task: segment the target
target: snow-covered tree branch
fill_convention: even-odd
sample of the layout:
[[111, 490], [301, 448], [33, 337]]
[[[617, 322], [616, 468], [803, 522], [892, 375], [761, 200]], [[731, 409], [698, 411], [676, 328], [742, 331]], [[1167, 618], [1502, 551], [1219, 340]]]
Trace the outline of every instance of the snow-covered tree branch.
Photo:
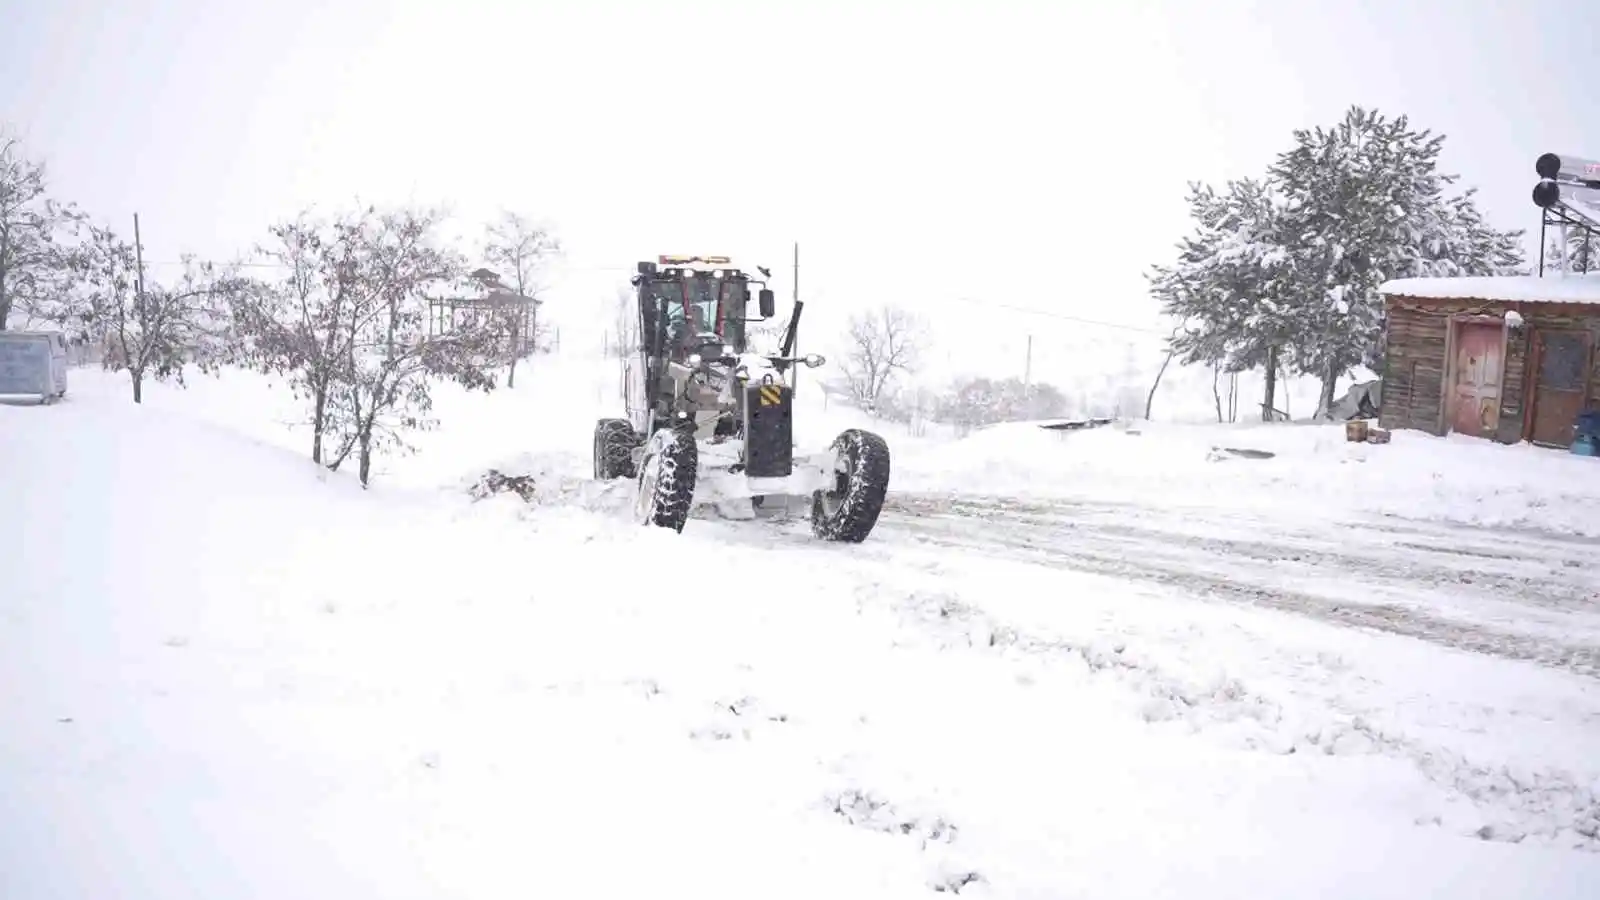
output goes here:
[[1563, 247], [1559, 229], [1553, 231], [1544, 252], [1544, 267], [1546, 271], [1588, 273], [1600, 272], [1600, 232], [1574, 226], [1567, 229], [1567, 242]]
[[73, 265], [63, 240], [81, 220], [81, 214], [69, 204], [60, 203], [47, 195], [48, 180], [44, 164], [25, 157], [21, 139], [0, 127], [0, 331], [7, 328], [14, 315], [26, 326], [43, 322], [58, 324], [65, 312], [58, 301], [71, 284]]
[[504, 335], [491, 317], [436, 336], [427, 332], [429, 300], [457, 296], [468, 288], [465, 257], [442, 243], [436, 234], [440, 216], [430, 211], [405, 210], [382, 213], [370, 207], [323, 221], [306, 214], [276, 227], [262, 254], [285, 272], [279, 280], [242, 293], [235, 307], [239, 361], [267, 371], [285, 374], [294, 393], [309, 404], [313, 460], [334, 469], [355, 457], [363, 484], [369, 483], [373, 459], [385, 449], [406, 449], [403, 432], [431, 427], [431, 383], [441, 377], [474, 388], [492, 389]]
[[236, 275], [186, 256], [184, 273], [174, 285], [150, 284], [141, 291], [135, 249], [107, 226], [90, 225], [84, 242], [69, 255], [77, 280], [72, 293], [60, 301], [54, 318], [79, 325], [86, 334], [105, 348], [104, 367], [129, 373], [134, 403], [142, 403], [144, 383], [149, 376], [161, 380], [172, 378], [182, 385], [184, 366], [192, 364], [206, 372], [223, 360], [229, 335], [225, 299], [240, 287]]

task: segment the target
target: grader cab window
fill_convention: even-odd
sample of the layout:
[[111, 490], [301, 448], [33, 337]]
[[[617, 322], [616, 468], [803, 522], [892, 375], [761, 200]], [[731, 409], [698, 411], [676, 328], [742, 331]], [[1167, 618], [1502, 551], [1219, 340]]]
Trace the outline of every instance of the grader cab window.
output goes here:
[[665, 306], [669, 342], [674, 343], [705, 334], [717, 334], [729, 343], [742, 347], [748, 290], [744, 284], [724, 279], [715, 279], [708, 274], [672, 281], [658, 281], [653, 284], [654, 297]]

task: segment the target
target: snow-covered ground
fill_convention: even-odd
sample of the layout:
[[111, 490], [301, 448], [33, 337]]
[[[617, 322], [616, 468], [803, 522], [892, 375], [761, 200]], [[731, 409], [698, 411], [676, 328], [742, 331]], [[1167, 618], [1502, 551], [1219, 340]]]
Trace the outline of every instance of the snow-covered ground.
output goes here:
[[[1319, 520], [1419, 519], [1600, 536], [1600, 482], [1595, 459], [1525, 445], [1509, 446], [1458, 435], [1437, 437], [1414, 431], [1393, 432], [1389, 445], [1346, 442], [1343, 423], [1192, 425], [1142, 422], [1082, 431], [1049, 431], [1025, 423], [994, 426], [905, 461], [897, 467], [896, 485], [904, 489], [1132, 501], [1164, 507], [1191, 506], [1258, 510], [1274, 517]], [[1271, 458], [1250, 458], [1227, 450], [1265, 451]]]
[[[68, 403], [0, 409], [0, 898], [356, 898], [926, 896], [939, 890], [994, 897], [1592, 897], [1600, 894], [1600, 592], [1589, 459], [1398, 433], [1390, 446], [1345, 445], [1337, 427], [1142, 428], [1057, 435], [1011, 425], [945, 445], [889, 434], [896, 452], [892, 503], [863, 546], [818, 545], [803, 526], [693, 520], [682, 535], [634, 527], [620, 512], [631, 487], [588, 482], [590, 428], [609, 403], [615, 369], [587, 358], [539, 358], [515, 391], [440, 397], [441, 429], [421, 437], [418, 455], [386, 462], [372, 491], [312, 468], [283, 394], [242, 373], [150, 390], [143, 409], [130, 405], [123, 381], [77, 369]], [[540, 477], [534, 504], [504, 495], [474, 502], [465, 487], [490, 466]], [[802, 392], [801, 440], [816, 444], [859, 419]], [[1212, 446], [1274, 450], [1274, 459], [1213, 458]]]

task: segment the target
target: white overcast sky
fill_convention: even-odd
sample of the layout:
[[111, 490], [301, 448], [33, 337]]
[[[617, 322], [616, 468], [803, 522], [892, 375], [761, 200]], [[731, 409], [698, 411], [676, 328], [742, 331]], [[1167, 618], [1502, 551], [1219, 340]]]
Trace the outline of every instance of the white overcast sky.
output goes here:
[[937, 325], [936, 367], [1021, 370], [1025, 334], [1033, 334], [1036, 377], [1121, 359], [1130, 340], [1148, 356], [1159, 337], [986, 306], [995, 303], [1152, 329], [1158, 324], [1140, 274], [1185, 232], [1184, 184], [1259, 174], [1296, 128], [1334, 122], [1351, 102], [1373, 106], [1448, 135], [1444, 165], [1481, 189], [1486, 212], [1499, 226], [1537, 228], [1532, 160], [1544, 150], [1600, 157], [1600, 4], [1591, 0], [1366, 0], [828, 3], [420, 2], [0, 0], [0, 114], [50, 166], [56, 190], [113, 224], [140, 212], [148, 258], [162, 264], [187, 251], [226, 259], [260, 238], [267, 224], [305, 207], [355, 201], [447, 203], [469, 223], [505, 206], [553, 223], [569, 251], [548, 310], [567, 340], [591, 341], [604, 325], [598, 309], [633, 262], [664, 252], [724, 253], [786, 269], [792, 241], [800, 241], [810, 345], [826, 350], [851, 309], [889, 301], [920, 309]]

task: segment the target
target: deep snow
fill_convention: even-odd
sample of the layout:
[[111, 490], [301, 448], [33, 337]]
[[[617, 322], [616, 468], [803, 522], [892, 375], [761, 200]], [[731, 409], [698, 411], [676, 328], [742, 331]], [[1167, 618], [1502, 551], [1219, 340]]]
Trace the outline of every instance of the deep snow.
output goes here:
[[[926, 896], [940, 886], [974, 896], [1591, 897], [1600, 891], [1600, 697], [1593, 674], [1560, 660], [1520, 659], [1306, 614], [1289, 604], [1231, 602], [1215, 582], [1273, 586], [1238, 556], [1251, 535], [1293, 542], [1302, 580], [1333, 579], [1339, 563], [1311, 558], [1335, 545], [1379, 569], [1363, 576], [1435, 616], [1595, 647], [1592, 554], [1521, 533], [1523, 565], [1560, 567], [1560, 617], [1491, 580], [1474, 588], [1421, 587], [1381, 534], [1351, 531], [1372, 513], [1580, 528], [1587, 488], [1525, 499], [1479, 486], [1538, 488], [1518, 467], [1594, 465], [1554, 453], [1397, 435], [1391, 446], [1345, 446], [1318, 426], [1087, 432], [1060, 438], [1010, 426], [947, 445], [895, 436], [895, 507], [861, 547], [816, 545], [802, 527], [693, 521], [681, 536], [637, 528], [617, 514], [629, 487], [587, 482], [589, 437], [615, 372], [603, 361], [540, 358], [515, 392], [440, 398], [441, 430], [422, 437], [419, 455], [386, 463], [370, 492], [310, 467], [281, 395], [242, 373], [154, 390], [135, 409], [121, 380], [75, 369], [70, 401], [54, 408], [0, 408], [0, 898], [596, 897], [676, 892], [698, 896]], [[473, 503], [463, 488], [491, 465], [541, 476], [535, 504], [504, 496]], [[818, 443], [858, 418], [803, 397], [802, 441]], [[1404, 540], [1481, 549], [1487, 534], [1421, 521]], [[1275, 460], [1206, 460], [1211, 443], [1278, 449]], [[1161, 550], [1176, 577], [1146, 577]]]

